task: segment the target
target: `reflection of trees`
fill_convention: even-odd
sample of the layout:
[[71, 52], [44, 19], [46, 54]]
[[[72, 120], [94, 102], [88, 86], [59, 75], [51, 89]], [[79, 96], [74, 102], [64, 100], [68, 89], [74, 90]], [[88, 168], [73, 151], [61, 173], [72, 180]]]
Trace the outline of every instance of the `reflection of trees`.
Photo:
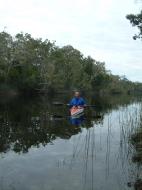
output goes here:
[[[105, 113], [106, 113], [111, 111], [115, 109], [116, 109], [116, 110], [120, 108], [120, 106], [128, 106], [130, 104], [138, 101], [138, 97], [125, 95], [118, 95], [120, 96], [112, 95], [113, 96], [109, 95], [106, 95], [102, 96], [93, 96], [91, 102], [91, 104], [96, 105], [96, 108], [99, 113], [99, 111]], [[140, 97], [139, 99], [141, 99]]]
[[[7, 103], [1, 103], [0, 108], [0, 152], [6, 152], [11, 149], [16, 152], [27, 152], [29, 148], [33, 146], [37, 147], [41, 145], [45, 146], [47, 143], [51, 143], [57, 138], [69, 139], [73, 135], [77, 134], [81, 131], [81, 127], [89, 128], [93, 126], [94, 123], [103, 122], [103, 114], [114, 107], [109, 108], [110, 100], [101, 98], [95, 98], [95, 105], [99, 105], [97, 107], [102, 109], [92, 108], [87, 108], [85, 117], [86, 117], [84, 124], [80, 126], [82, 127], [76, 126], [71, 126], [68, 120], [68, 108], [64, 107], [57, 107], [52, 105], [53, 97], [55, 100], [55, 97], [43, 96], [37, 98], [26, 100], [22, 98], [16, 99], [11, 101]], [[70, 99], [67, 95], [65, 96], [61, 97], [56, 97], [57, 100], [61, 98], [61, 102], [66, 102]], [[87, 97], [88, 103], [93, 103], [91, 96]], [[60, 118], [51, 118], [52, 115], [63, 116]], [[117, 101], [111, 99], [111, 105], [116, 103]], [[120, 104], [124, 105], [123, 100]]]
[[[70, 138], [71, 136], [80, 132], [80, 128], [71, 127], [67, 126], [67, 123], [61, 123], [61, 125], [59, 125], [59, 121], [56, 125], [48, 121], [47, 120], [46, 125], [42, 125], [41, 122], [36, 122], [31, 122], [30, 125], [25, 126], [22, 122], [13, 123], [9, 122], [5, 123], [7, 124], [2, 124], [0, 129], [1, 135], [1, 143], [0, 150], [1, 152], [5, 152], [9, 150], [10, 149], [14, 150], [16, 152], [27, 152], [30, 147], [34, 146], [38, 147], [40, 144], [45, 145], [48, 143], [50, 143], [58, 137], [66, 139]], [[5, 127], [6, 125], [6, 129]]]
[[[82, 129], [78, 126], [71, 126], [69, 122], [67, 117], [59, 119], [51, 117], [54, 113], [59, 113], [63, 115], [67, 114], [67, 110], [60, 108], [53, 107], [48, 99], [38, 99], [31, 101], [17, 100], [7, 104], [1, 105], [0, 116], [0, 152], [6, 152], [10, 150], [17, 152], [28, 152], [28, 149], [33, 146], [38, 147], [41, 145], [45, 146], [48, 143], [52, 143], [56, 138], [69, 139], [73, 135], [78, 134]], [[88, 128], [92, 126], [91, 118], [87, 120], [83, 126]]]

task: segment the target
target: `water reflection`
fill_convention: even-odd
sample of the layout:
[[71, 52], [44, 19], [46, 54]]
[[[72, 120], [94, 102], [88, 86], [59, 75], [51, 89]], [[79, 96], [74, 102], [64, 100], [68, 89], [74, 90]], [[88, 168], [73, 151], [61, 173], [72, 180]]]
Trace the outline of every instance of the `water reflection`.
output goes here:
[[[66, 116], [68, 112], [67, 108], [61, 108], [53, 107], [48, 99], [42, 102], [41, 99], [36, 99], [33, 101], [26, 101], [23, 99], [19, 99], [21, 100], [16, 100], [9, 103], [1, 104], [0, 111], [0, 135], [1, 133], [0, 140], [0, 152], [6, 152], [10, 150], [17, 152], [21, 152], [25, 153], [29, 151], [27, 150], [33, 146], [38, 147], [41, 143], [44, 147], [47, 143], [51, 143], [54, 140], [59, 137], [65, 139], [69, 139], [73, 135], [77, 134], [82, 130], [78, 127], [74, 126], [70, 127], [70, 124], [68, 116]], [[71, 120], [73, 124], [83, 121], [83, 118], [80, 118], [80, 121]], [[88, 120], [87, 122], [87, 126], [90, 127], [92, 121]]]
[[[68, 108], [64, 106], [53, 106], [52, 103], [55, 98], [53, 97], [45, 97], [27, 100], [21, 99], [23, 98], [13, 100], [9, 102], [0, 102], [0, 153], [6, 155], [0, 161], [0, 185], [2, 181], [1, 177], [7, 179], [7, 183], [4, 182], [4, 190], [12, 190], [6, 184], [14, 183], [13, 189], [24, 189], [31, 190], [33, 186], [37, 189], [49, 190], [54, 189], [62, 190], [69, 189], [80, 189], [102, 189], [117, 190], [133, 188], [141, 178], [141, 166], [135, 166], [132, 161], [134, 150], [134, 148], [129, 140], [131, 135], [136, 131], [137, 127], [136, 123], [140, 123], [140, 104], [133, 98], [128, 97], [126, 102], [116, 98], [109, 100], [99, 99], [95, 98], [96, 108], [90, 108], [85, 110], [85, 115], [78, 118], [70, 118]], [[10, 168], [15, 169], [14, 174], [7, 178]], [[17, 176], [21, 176], [22, 181], [16, 184], [16, 180]], [[94, 102], [94, 97], [89, 97], [88, 100], [90, 104]], [[18, 154], [14, 154], [13, 161], [10, 160], [10, 156], [13, 152]], [[66, 100], [61, 100], [65, 102], [70, 98], [66, 96]], [[41, 183], [46, 185], [42, 187]], [[21, 156], [25, 154], [25, 158]], [[63, 97], [57, 97], [61, 99]], [[19, 165], [16, 165], [18, 161]], [[8, 154], [9, 156], [5, 159]]]
[[85, 118], [84, 115], [82, 115], [78, 117], [70, 117], [70, 122], [72, 125], [79, 126], [84, 123]]

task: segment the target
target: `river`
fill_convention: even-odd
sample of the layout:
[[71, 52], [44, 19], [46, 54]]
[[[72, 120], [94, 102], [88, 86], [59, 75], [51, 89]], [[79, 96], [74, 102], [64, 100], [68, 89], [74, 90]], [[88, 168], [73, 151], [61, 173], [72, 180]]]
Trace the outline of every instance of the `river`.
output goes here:
[[120, 97], [116, 96], [101, 98], [96, 97], [92, 95], [85, 97], [90, 105], [95, 103], [96, 107], [86, 108], [85, 116], [76, 120], [71, 120], [67, 106], [61, 106], [53, 105], [53, 102], [60, 101], [66, 104], [71, 97], [69, 95], [56, 95], [52, 97], [44, 96], [34, 98], [30, 98], [21, 97], [10, 100], [3, 98], [0, 102], [0, 189], [3, 190], [86, 190], [121, 190], [136, 189], [135, 182], [142, 177], [142, 169], [141, 164], [133, 161], [133, 157], [135, 150], [130, 140], [132, 134], [134, 134], [140, 124], [142, 104], [141, 98], [136, 98], [128, 96], [124, 96]]

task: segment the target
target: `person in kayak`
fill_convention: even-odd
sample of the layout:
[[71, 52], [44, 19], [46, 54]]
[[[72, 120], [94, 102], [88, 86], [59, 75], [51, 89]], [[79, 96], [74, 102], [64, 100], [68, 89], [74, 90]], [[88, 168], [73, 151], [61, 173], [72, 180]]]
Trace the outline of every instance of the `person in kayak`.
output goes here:
[[70, 102], [69, 104], [70, 108], [75, 107], [82, 108], [80, 107], [85, 107], [86, 105], [86, 103], [84, 99], [80, 96], [80, 92], [78, 91], [77, 90], [74, 94], [74, 96]]

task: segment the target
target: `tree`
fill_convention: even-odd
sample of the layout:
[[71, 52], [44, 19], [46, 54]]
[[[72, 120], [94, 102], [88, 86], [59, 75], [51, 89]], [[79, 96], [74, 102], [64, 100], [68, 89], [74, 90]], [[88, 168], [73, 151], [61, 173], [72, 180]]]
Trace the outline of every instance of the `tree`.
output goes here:
[[92, 90], [99, 91], [103, 90], [119, 92], [125, 92], [130, 89], [139, 89], [139, 92], [142, 87], [141, 85], [136, 85], [132, 83], [124, 76], [122, 77], [111, 74], [111, 71], [106, 70], [105, 63], [97, 61], [89, 56], [86, 57], [78, 50], [69, 45], [62, 47], [57, 46], [52, 42], [48, 40], [37, 39], [33, 38], [30, 34], [26, 34], [20, 33], [13, 37], [9, 34], [5, 32], [1, 32], [0, 35], [0, 88], [3, 89], [3, 87], [19, 90], [21, 92], [30, 92], [38, 88], [45, 90], [45, 88], [49, 92], [67, 89], [70, 90], [75, 89]]
[[135, 40], [139, 38], [140, 39], [142, 39], [142, 10], [139, 14], [133, 15], [135, 14], [130, 14], [125, 17], [130, 21], [130, 24], [131, 22], [132, 26], [136, 26], [139, 30], [139, 33], [134, 35], [133, 38]]
[[12, 55], [13, 49], [13, 43], [11, 35], [9, 35], [9, 34], [5, 32], [1, 32], [0, 35], [0, 75], [1, 73], [0, 77], [2, 81], [3, 79], [6, 84], [8, 78], [9, 72], [12, 67], [13, 63], [13, 53]]

